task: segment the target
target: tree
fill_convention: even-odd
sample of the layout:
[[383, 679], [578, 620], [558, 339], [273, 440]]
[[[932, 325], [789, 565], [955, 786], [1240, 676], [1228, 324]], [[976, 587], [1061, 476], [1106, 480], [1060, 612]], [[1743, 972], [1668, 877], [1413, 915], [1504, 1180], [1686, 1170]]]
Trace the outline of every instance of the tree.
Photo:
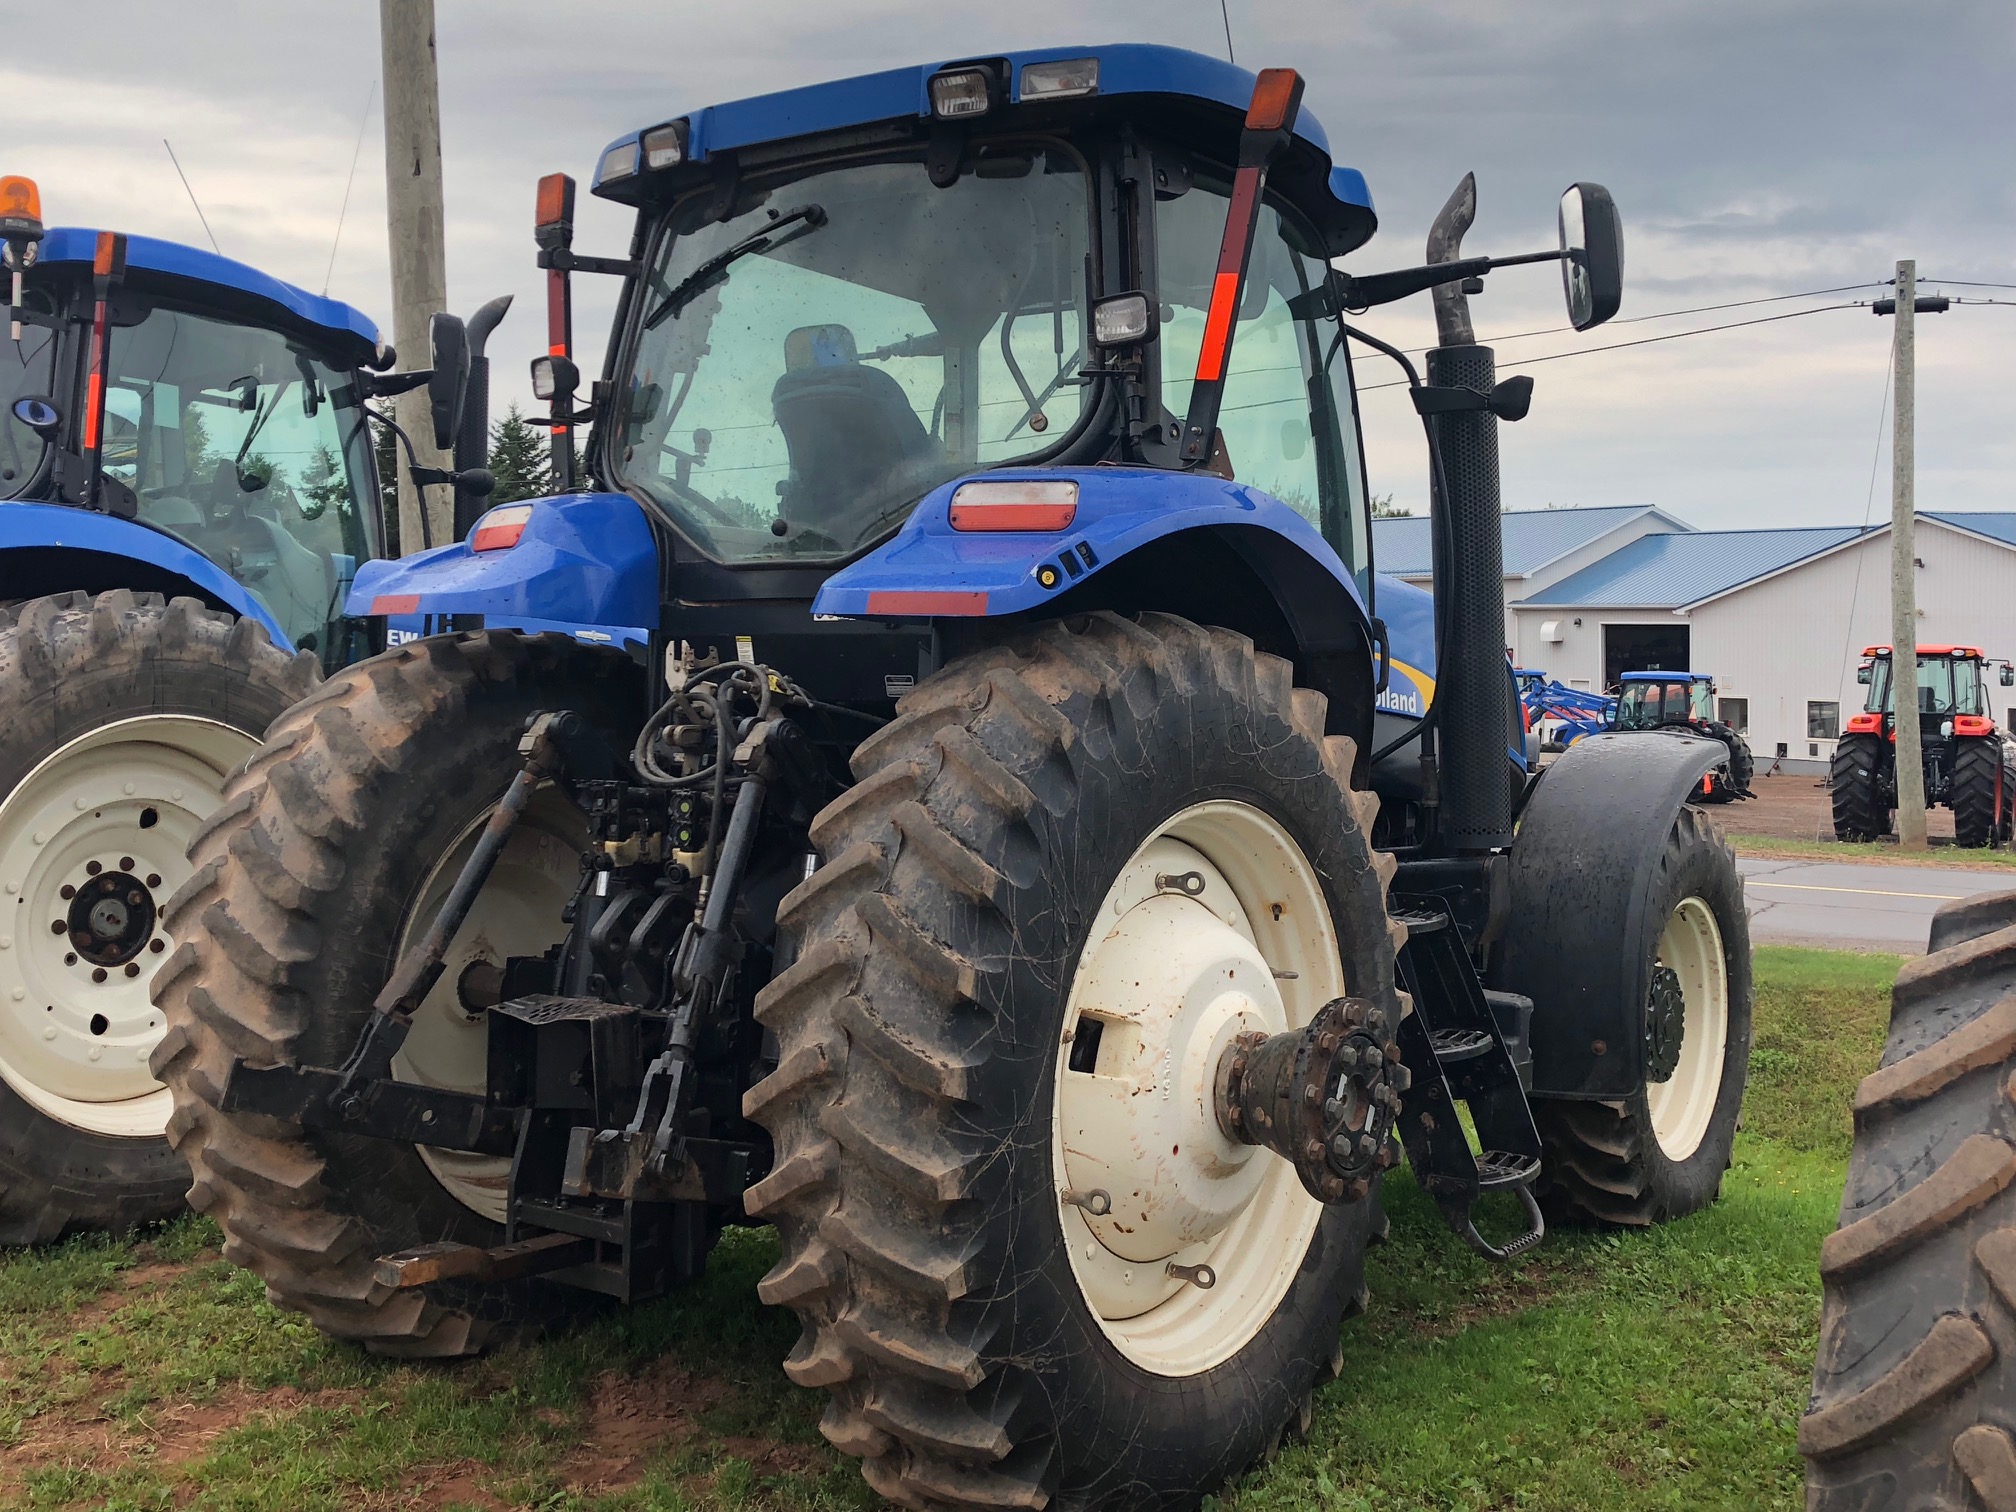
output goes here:
[[402, 555], [400, 538], [397, 479], [401, 460], [398, 453], [398, 442], [390, 426], [374, 420], [372, 424], [373, 447], [379, 492], [379, 512], [384, 530], [386, 555], [395, 558]]
[[492, 428], [488, 466], [495, 479], [495, 486], [489, 500], [492, 505], [548, 495], [554, 490], [548, 441], [523, 416], [515, 402]]
[[1384, 495], [1373, 495], [1371, 499], [1371, 511], [1373, 519], [1392, 518], [1413, 518], [1413, 511], [1409, 508], [1396, 505], [1390, 492]]

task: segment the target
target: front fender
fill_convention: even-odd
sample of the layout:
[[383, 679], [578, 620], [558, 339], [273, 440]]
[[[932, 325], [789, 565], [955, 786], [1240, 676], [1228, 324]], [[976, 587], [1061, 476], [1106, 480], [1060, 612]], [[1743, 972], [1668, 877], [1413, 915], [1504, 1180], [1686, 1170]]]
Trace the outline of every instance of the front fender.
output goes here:
[[21, 598], [78, 588], [96, 592], [118, 587], [173, 593], [186, 592], [263, 626], [275, 645], [291, 653], [295, 645], [259, 597], [206, 556], [172, 535], [139, 523], [79, 507], [26, 502], [0, 503], [0, 597]]
[[[827, 578], [812, 608], [816, 616], [905, 619], [1006, 616], [1034, 611], [1076, 587], [1075, 601], [1082, 601], [1104, 571], [1133, 552], [1180, 533], [1230, 528], [1251, 543], [1265, 536], [1293, 550], [1292, 557], [1270, 562], [1268, 552], [1248, 553], [1250, 563], [1276, 582], [1306, 565], [1348, 596], [1361, 623], [1365, 616], [1363, 595], [1341, 558], [1313, 525], [1281, 501], [1252, 487], [1210, 476], [1143, 468], [997, 469], [946, 483], [925, 496], [901, 530], [888, 542]], [[1078, 484], [1078, 509], [1072, 524], [1061, 532], [955, 532], [949, 518], [951, 497], [960, 483], [978, 480], [1068, 480]]]
[[589, 493], [534, 500], [521, 537], [510, 547], [476, 553], [465, 540], [393, 560], [374, 561], [359, 568], [347, 608], [352, 615], [413, 616], [483, 615], [486, 624], [578, 630], [583, 626], [643, 636], [658, 622], [658, 567], [656, 542], [642, 508], [625, 494]]
[[1649, 990], [1649, 961], [1628, 944], [1642, 939], [1658, 856], [1682, 807], [1705, 774], [1728, 758], [1719, 741], [1646, 732], [1605, 732], [1584, 737], [1550, 764], [1522, 812], [1511, 854], [1511, 911], [1496, 985], [1534, 999], [1532, 1093], [1552, 1097], [1615, 1099], [1634, 1093], [1644, 1078], [1642, 1016]]

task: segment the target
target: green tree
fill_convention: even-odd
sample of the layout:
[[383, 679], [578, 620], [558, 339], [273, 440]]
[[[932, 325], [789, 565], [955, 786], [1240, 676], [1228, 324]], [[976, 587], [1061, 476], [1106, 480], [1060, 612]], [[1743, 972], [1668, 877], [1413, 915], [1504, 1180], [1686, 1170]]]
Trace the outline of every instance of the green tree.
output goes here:
[[1393, 500], [1393, 496], [1390, 492], [1384, 495], [1373, 495], [1371, 499], [1371, 512], [1373, 518], [1412, 518], [1413, 514], [1412, 510], [1406, 507], [1396, 505]]
[[488, 503], [500, 504], [547, 495], [554, 490], [548, 440], [524, 418], [515, 402], [492, 428], [488, 466], [496, 481]]
[[372, 427], [375, 468], [378, 476], [380, 516], [382, 520], [386, 554], [394, 559], [402, 554], [399, 532], [398, 482], [400, 462], [398, 443], [391, 427], [373, 420]]

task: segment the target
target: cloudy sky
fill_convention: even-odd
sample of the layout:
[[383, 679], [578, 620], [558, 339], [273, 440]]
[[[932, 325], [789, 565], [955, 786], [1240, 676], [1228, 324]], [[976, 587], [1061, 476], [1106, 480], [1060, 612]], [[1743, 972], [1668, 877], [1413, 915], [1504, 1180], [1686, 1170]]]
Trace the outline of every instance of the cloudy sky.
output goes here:
[[[1339, 157], [1367, 173], [1383, 229], [1348, 265], [1361, 272], [1418, 261], [1427, 222], [1465, 169], [1479, 174], [1481, 214], [1467, 250], [1519, 252], [1551, 244], [1554, 199], [1573, 178], [1606, 183], [1627, 221], [1627, 291], [1621, 321], [1585, 337], [1559, 332], [1499, 343], [1500, 363], [1881, 294], [1874, 288], [1656, 320], [1665, 312], [1888, 280], [1898, 257], [1916, 257], [1922, 276], [2016, 286], [2016, 5], [1994, 0], [1389, 0], [1226, 0], [1239, 62], [1298, 66]], [[389, 329], [377, 10], [374, 0], [73, 0], [62, 6], [15, 2], [0, 55], [0, 170], [38, 178], [48, 219], [203, 243], [204, 232], [161, 143], [170, 137], [224, 253], [361, 306]], [[593, 0], [437, 0], [451, 307], [510, 292], [519, 304], [492, 343], [501, 394], [529, 398], [524, 364], [539, 348], [540, 297], [528, 228], [535, 176], [561, 168], [585, 180], [610, 137], [705, 103], [902, 63], [1082, 40], [1154, 40], [1221, 52], [1225, 37], [1216, 0], [899, 4], [892, 0], [743, 0], [711, 6]], [[1875, 513], [1887, 510], [1888, 455], [1878, 456], [1891, 321], [1845, 310], [1540, 364], [1533, 414], [1504, 437], [1509, 507], [1653, 502], [1709, 528], [1862, 520], [1878, 462]], [[1919, 502], [1924, 508], [2016, 509], [2016, 386], [2009, 381], [2015, 302], [1919, 318]], [[1419, 506], [1424, 473], [1417, 426], [1390, 388], [1365, 396], [1373, 488]], [[1560, 326], [1558, 280], [1542, 269], [1501, 271], [1473, 310], [1485, 338]], [[577, 331], [583, 351], [599, 356], [609, 281], [577, 279]], [[620, 253], [628, 221], [584, 195], [579, 248]], [[1432, 328], [1423, 299], [1367, 321], [1388, 338], [1419, 346]], [[1946, 286], [1951, 294], [2016, 302], [2016, 289]], [[361, 126], [361, 149], [339, 243], [335, 233]]]

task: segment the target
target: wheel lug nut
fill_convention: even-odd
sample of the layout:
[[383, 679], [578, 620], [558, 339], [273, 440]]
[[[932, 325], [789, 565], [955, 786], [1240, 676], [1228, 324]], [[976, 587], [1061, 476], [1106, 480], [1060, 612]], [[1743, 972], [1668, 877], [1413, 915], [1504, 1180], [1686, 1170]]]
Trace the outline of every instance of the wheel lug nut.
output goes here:
[[135, 863], [132, 857], [122, 857], [120, 863], [120, 870], [130, 872], [133, 870]]
[[125, 975], [130, 978], [137, 977], [140, 971], [139, 964], [130, 961], [124, 968]]
[[1345, 1106], [1341, 1099], [1331, 1098], [1325, 1104], [1324, 1112], [1326, 1120], [1334, 1122], [1342, 1117], [1345, 1111]]
[[1372, 1072], [1378, 1071], [1384, 1065], [1384, 1056], [1378, 1047], [1370, 1047], [1364, 1052], [1363, 1063], [1366, 1070]]
[[92, 975], [92, 980], [96, 983], [102, 983], [107, 980], [108, 974], [104, 968], [100, 967], [94, 969]]
[[73, 952], [65, 955], [64, 960], [65, 966], [74, 966], [77, 962], [77, 955]]
[[74, 885], [68, 884], [64, 884], [60, 889], [59, 893], [60, 897], [66, 900], [74, 898], [76, 891]]
[[161, 886], [162, 880], [159, 874], [150, 873], [146, 879], [146, 886], [150, 889], [157, 889]]
[[1338, 1161], [1349, 1161], [1353, 1152], [1354, 1144], [1350, 1136], [1340, 1133], [1331, 1140], [1330, 1155]]
[[1354, 1069], [1359, 1065], [1360, 1053], [1356, 1046], [1347, 1045], [1339, 1051], [1336, 1059], [1338, 1065], [1346, 1069]]
[[88, 874], [92, 876], [97, 876], [102, 872], [103, 868], [100, 862], [94, 860], [87, 863], [86, 869]]
[[130, 906], [137, 907], [141, 905], [144, 900], [144, 894], [137, 890], [127, 894], [127, 901]]
[[152, 953], [162, 953], [165, 949], [165, 941], [156, 936], [150, 943], [148, 947]]

